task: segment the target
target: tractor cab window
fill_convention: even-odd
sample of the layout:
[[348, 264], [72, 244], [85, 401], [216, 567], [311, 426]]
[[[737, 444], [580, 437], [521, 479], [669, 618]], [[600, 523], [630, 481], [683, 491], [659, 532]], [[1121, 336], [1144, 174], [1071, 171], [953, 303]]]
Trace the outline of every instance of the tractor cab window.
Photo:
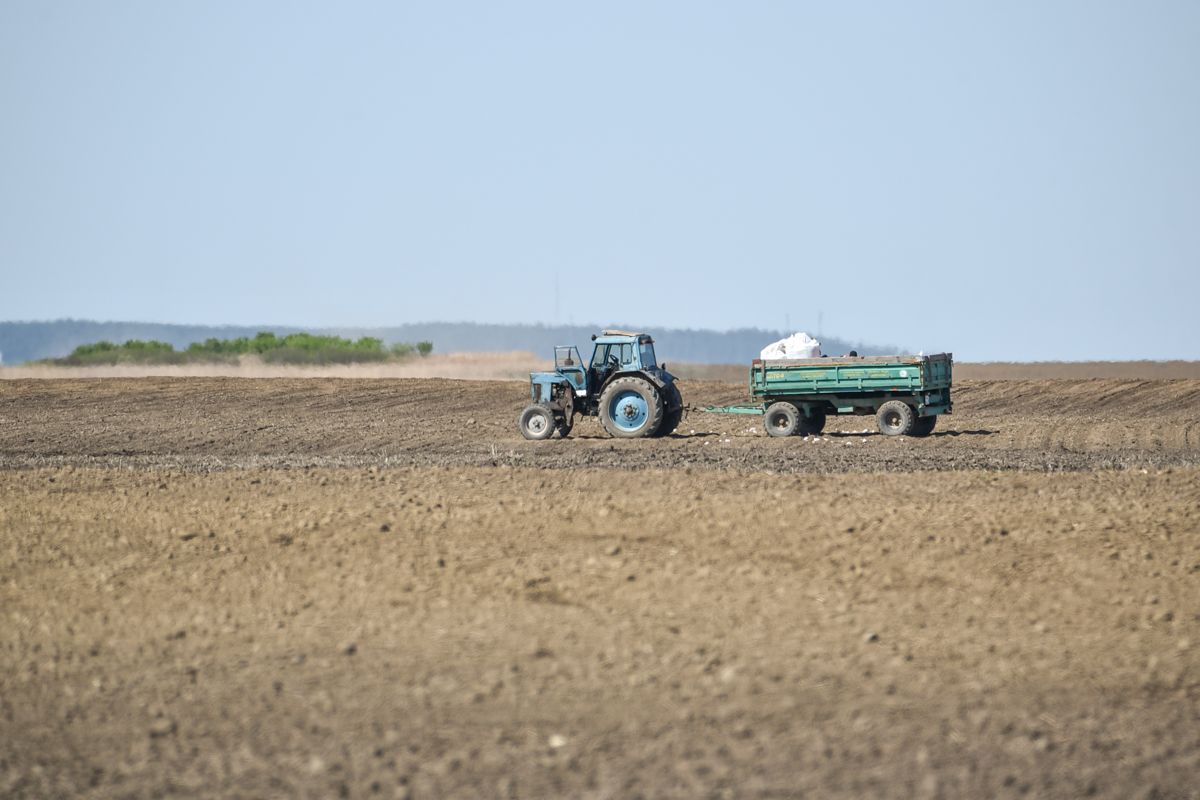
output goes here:
[[597, 345], [594, 351], [591, 368], [595, 370], [603, 370], [606, 366], [609, 354], [610, 345]]
[[556, 366], [560, 368], [582, 368], [578, 353], [574, 347], [555, 347], [555, 358]]
[[642, 368], [647, 369], [654, 368], [656, 365], [655, 355], [652, 341], [643, 339], [640, 343], [640, 352]]
[[634, 363], [634, 348], [632, 344], [621, 344], [613, 348], [615, 352], [619, 347], [619, 354], [620, 362], [623, 367], [631, 367]]

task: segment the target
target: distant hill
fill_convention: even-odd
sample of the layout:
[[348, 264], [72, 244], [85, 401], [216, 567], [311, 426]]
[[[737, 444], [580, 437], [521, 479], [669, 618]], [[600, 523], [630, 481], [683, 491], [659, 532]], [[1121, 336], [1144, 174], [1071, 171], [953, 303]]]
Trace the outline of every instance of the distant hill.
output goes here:
[[[669, 363], [744, 363], [756, 357], [764, 346], [796, 332], [750, 328], [727, 331], [676, 329], [624, 325], [592, 326], [495, 325], [467, 323], [418, 323], [389, 327], [320, 328], [285, 325], [229, 326], [204, 326], [127, 322], [101, 322], [69, 319], [44, 322], [0, 322], [0, 363], [11, 365], [37, 359], [66, 357], [76, 346], [105, 340], [119, 344], [131, 339], [171, 342], [178, 350], [210, 338], [231, 339], [243, 336], [253, 337], [260, 331], [270, 331], [280, 336], [300, 332], [356, 338], [369, 336], [382, 339], [388, 345], [397, 342], [433, 341], [435, 352], [474, 351], [528, 351], [549, 356], [555, 344], [577, 344], [585, 354], [590, 352], [590, 337], [603, 327], [644, 331], [654, 336], [659, 360]], [[822, 341], [822, 352], [839, 356], [853, 349], [866, 356], [905, 352], [901, 347], [872, 345], [826, 336]]]

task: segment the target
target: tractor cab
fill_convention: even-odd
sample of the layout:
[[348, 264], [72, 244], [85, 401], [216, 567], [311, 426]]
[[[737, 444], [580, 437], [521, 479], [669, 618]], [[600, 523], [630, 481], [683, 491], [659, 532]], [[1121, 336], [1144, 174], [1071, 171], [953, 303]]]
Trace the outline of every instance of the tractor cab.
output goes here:
[[[595, 392], [600, 390], [611, 376], [619, 372], [636, 372], [665, 373], [656, 362], [653, 339], [646, 334], [611, 330], [604, 330], [601, 335], [593, 337], [595, 344], [590, 366], [588, 372], [589, 383]], [[656, 373], [657, 382], [662, 380]]]

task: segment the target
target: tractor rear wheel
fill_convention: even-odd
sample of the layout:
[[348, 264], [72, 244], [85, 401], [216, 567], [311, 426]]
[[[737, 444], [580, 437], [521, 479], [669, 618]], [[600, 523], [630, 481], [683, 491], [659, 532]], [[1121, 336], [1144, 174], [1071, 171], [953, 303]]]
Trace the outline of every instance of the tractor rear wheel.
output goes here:
[[877, 429], [885, 435], [892, 436], [910, 435], [913, 430], [916, 415], [913, 408], [901, 401], [893, 400], [882, 404], [877, 413]]
[[[673, 381], [666, 388], [666, 396], [663, 401], [664, 409], [663, 420], [654, 436], [659, 437], [668, 436], [676, 430], [683, 417], [684, 411], [681, 393]], [[674, 410], [666, 410], [673, 406], [675, 406]]]
[[663, 415], [663, 405], [661, 396], [655, 387], [645, 379], [634, 377], [614, 379], [603, 391], [600, 401], [600, 417], [605, 429], [615, 438], [641, 438], [652, 436], [661, 426]]
[[931, 416], [919, 417], [915, 420], [912, 433], [913, 436], [924, 437], [931, 435], [936, 426], [937, 420], [936, 414]]
[[825, 427], [826, 421], [826, 414], [823, 409], [813, 408], [810, 410], [811, 416], [801, 416], [799, 422], [798, 433], [807, 436], [821, 433]]
[[548, 406], [541, 404], [533, 404], [524, 409], [519, 418], [519, 428], [524, 438], [531, 440], [541, 440], [548, 439], [556, 430], [556, 424], [553, 412]]
[[784, 437], [793, 435], [799, 423], [800, 413], [796, 407], [790, 403], [784, 402], [777, 402], [768, 407], [764, 416], [764, 426], [768, 435], [774, 437]]

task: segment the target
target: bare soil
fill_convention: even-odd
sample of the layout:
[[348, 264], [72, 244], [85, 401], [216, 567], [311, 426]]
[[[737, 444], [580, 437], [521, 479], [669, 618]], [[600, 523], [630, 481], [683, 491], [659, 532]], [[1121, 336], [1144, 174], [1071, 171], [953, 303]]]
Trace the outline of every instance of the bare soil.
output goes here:
[[1157, 361], [1146, 360], [1123, 362], [1038, 362], [1016, 363], [1010, 362], [956, 363], [954, 368], [955, 378], [998, 380], [1044, 380], [1109, 378], [1151, 380], [1200, 379], [1200, 361]]
[[[877, 434], [873, 417], [832, 417], [820, 440], [769, 439], [761, 432], [761, 417], [693, 412], [667, 439], [614, 441], [595, 420], [580, 421], [567, 441], [528, 442], [519, 435], [515, 420], [528, 401], [528, 383], [418, 380], [147, 378], [143, 379], [0, 381], [0, 466], [152, 466], [197, 470], [260, 466], [517, 465], [551, 468], [685, 468], [821, 472], [977, 469], [1073, 470], [1077, 469], [1182, 467], [1200, 463], [1200, 381], [963, 381], [956, 384], [954, 414], [940, 419], [933, 437], [894, 439]], [[681, 382], [684, 400], [695, 407], [745, 402], [742, 384]]]
[[[831, 418], [827, 437], [778, 440], [751, 431], [756, 418], [693, 413], [672, 437], [616, 442], [585, 422], [565, 441], [525, 442], [515, 429], [527, 384], [426, 380], [147, 379], [0, 382], [0, 797], [647, 797], [1200, 797], [1200, 476], [1195, 421], [1200, 381], [964, 381], [955, 393], [955, 412], [931, 439], [898, 441], [870, 433], [872, 418]], [[684, 399], [698, 405], [741, 401], [739, 384], [686, 383]]]

